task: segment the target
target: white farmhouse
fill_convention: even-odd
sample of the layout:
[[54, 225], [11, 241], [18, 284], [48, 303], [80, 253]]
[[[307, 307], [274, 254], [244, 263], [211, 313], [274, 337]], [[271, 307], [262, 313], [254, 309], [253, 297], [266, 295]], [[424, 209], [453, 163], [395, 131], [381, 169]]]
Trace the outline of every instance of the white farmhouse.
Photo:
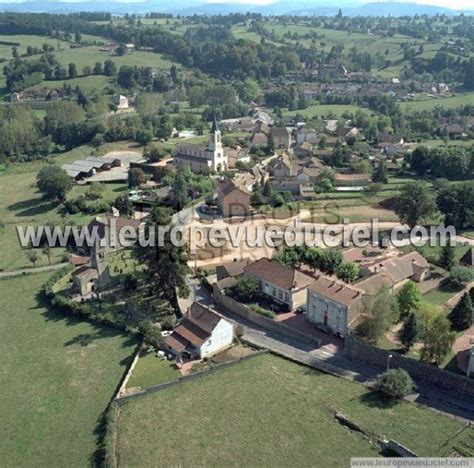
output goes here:
[[189, 309], [185, 317], [169, 336], [163, 340], [163, 348], [166, 352], [170, 352], [180, 360], [184, 358], [205, 358], [221, 351], [231, 346], [234, 338], [234, 330], [233, 325], [213, 310], [198, 303], [194, 302]]

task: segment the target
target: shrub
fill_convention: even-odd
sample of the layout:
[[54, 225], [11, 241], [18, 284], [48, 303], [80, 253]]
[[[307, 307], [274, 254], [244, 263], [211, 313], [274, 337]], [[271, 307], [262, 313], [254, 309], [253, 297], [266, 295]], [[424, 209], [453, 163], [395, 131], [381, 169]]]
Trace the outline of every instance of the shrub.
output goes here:
[[268, 318], [274, 319], [275, 317], [275, 313], [272, 311], [264, 308], [256, 304], [252, 304], [250, 307], [253, 311], [259, 314]]
[[173, 315], [172, 315], [165, 317], [161, 322], [161, 329], [164, 330], [172, 330], [174, 327], [176, 323], [176, 317]]
[[452, 284], [458, 287], [463, 287], [465, 283], [467, 283], [473, 279], [473, 272], [470, 268], [458, 266], [456, 266], [451, 269], [450, 274], [450, 280]]
[[390, 369], [377, 377], [376, 390], [388, 399], [401, 400], [412, 392], [414, 388], [414, 383], [409, 374], [404, 369]]

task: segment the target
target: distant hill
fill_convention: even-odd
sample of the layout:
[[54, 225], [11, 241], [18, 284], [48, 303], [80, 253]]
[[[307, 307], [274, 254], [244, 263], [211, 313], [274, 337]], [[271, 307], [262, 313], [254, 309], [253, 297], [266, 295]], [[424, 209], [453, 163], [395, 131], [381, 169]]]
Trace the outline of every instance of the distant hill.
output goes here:
[[[192, 15], [196, 14], [209, 15], [252, 12], [270, 15], [286, 14], [328, 16], [337, 14], [339, 7], [345, 16], [392, 16], [448, 14], [453, 15], [461, 13], [461, 11], [429, 5], [422, 5], [412, 2], [382, 2], [363, 4], [350, 0], [338, 3], [338, 6], [314, 6], [314, 1], [306, 0], [283, 0], [267, 5], [259, 5], [235, 3], [206, 3], [201, 0], [181, 0], [175, 4], [165, 0], [157, 0], [130, 2], [108, 1], [73, 1], [40, 0], [15, 3], [0, 3], [0, 11], [64, 13], [83, 11], [106, 11], [115, 14], [131, 13], [142, 14], [153, 11], [185, 15]], [[473, 15], [474, 10], [469, 10], [462, 13]], [[321, 3], [330, 3], [326, 0], [322, 0]]]

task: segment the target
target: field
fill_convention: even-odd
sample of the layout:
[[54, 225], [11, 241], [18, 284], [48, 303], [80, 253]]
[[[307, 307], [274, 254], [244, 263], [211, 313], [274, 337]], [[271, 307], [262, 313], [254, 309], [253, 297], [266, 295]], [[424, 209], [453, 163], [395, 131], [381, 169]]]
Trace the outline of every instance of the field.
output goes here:
[[422, 99], [414, 101], [408, 102], [404, 102], [400, 104], [401, 109], [406, 112], [413, 111], [418, 111], [431, 110], [438, 106], [439, 106], [445, 109], [451, 108], [455, 108], [460, 107], [464, 105], [474, 105], [474, 93], [468, 93], [466, 94], [444, 98], [432, 98]]
[[47, 309], [37, 296], [40, 287], [48, 278], [48, 273], [43, 273], [16, 278], [0, 280], [0, 295], [2, 299], [0, 337], [2, 364], [0, 387], [2, 398], [0, 409], [2, 416], [0, 420], [0, 450], [3, 466], [89, 466], [97, 444], [96, 429], [101, 415], [111, 398], [133, 351], [134, 342], [110, 329], [100, 328], [58, 315]]
[[435, 456], [442, 451], [448, 451], [467, 437], [464, 432], [450, 440], [462, 426], [462, 423], [413, 404], [405, 403], [394, 405], [383, 403], [358, 384], [317, 372], [270, 355], [264, 355], [240, 363], [201, 378], [129, 401], [119, 407], [115, 451], [122, 466], [140, 466], [156, 464], [157, 460], [165, 460], [168, 466], [306, 466], [313, 465], [339, 467], [348, 466], [351, 456], [378, 456], [380, 450], [359, 433], [348, 429], [335, 420], [333, 411], [340, 411], [367, 431], [395, 439], [423, 456]]
[[337, 118], [346, 113], [350, 113], [355, 114], [359, 110], [367, 113], [371, 112], [366, 109], [356, 105], [330, 104], [325, 104], [323, 105], [312, 105], [305, 109], [298, 110], [292, 111], [287, 111], [283, 113], [285, 117], [294, 117], [297, 115], [302, 115], [307, 118], [317, 117], [320, 118]]
[[[168, 70], [174, 63], [163, 55], [154, 53], [150, 51], [138, 51], [122, 56], [113, 55], [107, 52], [100, 51], [98, 45], [87, 45], [81, 48], [71, 49], [68, 42], [42, 36], [28, 35], [0, 35], [0, 41], [13, 42], [22, 44], [17, 48], [20, 55], [25, 54], [28, 45], [39, 47], [46, 43], [55, 47], [54, 54], [59, 63], [65, 68], [72, 62], [76, 64], [78, 77], [73, 79], [44, 81], [40, 86], [45, 86], [49, 88], [61, 88], [65, 82], [73, 88], [79, 85], [87, 94], [96, 91], [102, 91], [112, 80], [102, 75], [94, 76], [82, 76], [82, 71], [85, 66], [93, 67], [96, 62], [102, 63], [106, 60], [112, 60], [117, 65], [117, 69], [124, 65], [155, 68], [159, 70]], [[12, 60], [12, 46], [0, 44], [0, 59]], [[87, 43], [106, 43], [105, 39], [99, 37], [83, 35], [83, 40]], [[4, 75], [0, 75], [0, 95], [6, 94]], [[29, 56], [27, 60], [38, 60], [40, 55]], [[178, 68], [182, 68], [178, 63]]]
[[[43, 200], [34, 186], [36, 175], [40, 168], [49, 163], [45, 161], [37, 161], [32, 163], [13, 164], [0, 174], [0, 183], [3, 195], [0, 200], [0, 220], [4, 226], [0, 231], [0, 244], [3, 250], [0, 259], [0, 270], [12, 270], [32, 266], [28, 261], [19, 243], [16, 231], [16, 225], [25, 226], [43, 224], [49, 221], [58, 221], [61, 217], [56, 206], [49, 202]], [[92, 150], [89, 146], [82, 146], [68, 152], [51, 157], [48, 161], [59, 165], [89, 156]], [[111, 183], [105, 185], [104, 199], [109, 200], [115, 199], [119, 193], [127, 187], [121, 183]], [[87, 190], [87, 186], [79, 186], [75, 185], [67, 198], [74, 198], [82, 194]], [[69, 218], [79, 224], [83, 224], [92, 219], [92, 215], [85, 216], [80, 213]], [[63, 253], [63, 249], [53, 249], [52, 263], [60, 261]], [[111, 150], [129, 148], [127, 144], [122, 142], [121, 144], [111, 144], [104, 147]], [[37, 266], [47, 265], [49, 260], [41, 254]]]

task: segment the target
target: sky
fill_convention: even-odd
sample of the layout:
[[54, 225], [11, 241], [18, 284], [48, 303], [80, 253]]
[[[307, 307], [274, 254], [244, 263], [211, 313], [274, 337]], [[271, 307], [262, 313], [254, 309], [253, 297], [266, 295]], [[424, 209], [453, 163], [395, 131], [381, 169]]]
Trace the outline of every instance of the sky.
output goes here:
[[[404, 0], [407, 2], [411, 2], [419, 4], [430, 5], [449, 8], [452, 9], [474, 9], [474, 0]], [[278, 0], [203, 0], [207, 3], [232, 3], [266, 5], [277, 2]], [[317, 0], [313, 2], [308, 1], [308, 3], [314, 3], [314, 6], [334, 6], [333, 2], [326, 0]], [[358, 3], [362, 4], [367, 3], [375, 3], [374, 0], [354, 0], [354, 2], [350, 1], [346, 3]], [[281, 1], [286, 2], [286, 0], [279, 0]], [[391, 0], [396, 1], [398, 0]]]
[[[454, 9], [474, 10], [474, 0], [392, 0], [384, 0], [387, 1], [412, 2], [413, 3], [443, 7]], [[292, 4], [292, 0], [201, 0], [202, 3], [233, 3], [264, 6], [274, 3]], [[312, 6], [316, 7], [321, 6], [335, 6], [333, 0], [306, 0], [307, 7]], [[359, 5], [376, 2], [376, 0], [346, 0], [342, 2], [342, 6], [347, 5]], [[0, 0], [0, 3], [17, 3], [23, 1], [32, 1], [30, 0]], [[54, 1], [66, 1], [70, 2], [91, 1], [89, 0], [51, 0]], [[101, 0], [101, 3], [116, 2], [121, 0]], [[146, 0], [127, 0], [132, 2], [141, 1], [148, 1]], [[40, 4], [42, 0], [35, 0]]]

